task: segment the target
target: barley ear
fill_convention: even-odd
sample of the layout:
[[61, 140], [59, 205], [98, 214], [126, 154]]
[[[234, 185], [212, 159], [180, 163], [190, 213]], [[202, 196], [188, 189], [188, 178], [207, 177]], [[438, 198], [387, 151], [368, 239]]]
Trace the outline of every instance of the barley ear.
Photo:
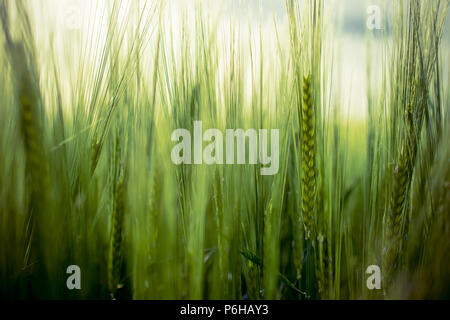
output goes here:
[[301, 208], [302, 212], [302, 218], [305, 230], [305, 235], [306, 239], [314, 239], [315, 230], [314, 223], [314, 215], [316, 196], [315, 149], [315, 135], [314, 114], [311, 90], [311, 76], [304, 77], [303, 88], [302, 119], [301, 125], [302, 123], [302, 204]]

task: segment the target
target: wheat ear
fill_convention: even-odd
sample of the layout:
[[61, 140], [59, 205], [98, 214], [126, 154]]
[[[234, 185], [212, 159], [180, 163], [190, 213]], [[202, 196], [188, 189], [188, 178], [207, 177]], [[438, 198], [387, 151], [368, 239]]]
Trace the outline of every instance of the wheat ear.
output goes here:
[[311, 90], [311, 76], [304, 77], [303, 88], [302, 121], [302, 196], [302, 219], [304, 226], [306, 239], [314, 239], [315, 228], [314, 225], [314, 214], [316, 198], [316, 177], [315, 168], [316, 164], [315, 153], [315, 133], [314, 114]]

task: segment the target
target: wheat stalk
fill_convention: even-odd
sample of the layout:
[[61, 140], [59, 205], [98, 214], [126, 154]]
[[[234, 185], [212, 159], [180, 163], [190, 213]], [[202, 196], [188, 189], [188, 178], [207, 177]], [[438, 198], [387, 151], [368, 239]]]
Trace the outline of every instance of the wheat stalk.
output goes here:
[[124, 221], [125, 209], [125, 182], [123, 170], [120, 160], [120, 156], [121, 150], [119, 137], [116, 138], [116, 154], [115, 158], [116, 166], [116, 172], [114, 176], [113, 195], [113, 208], [111, 234], [110, 248], [108, 268], [108, 286], [113, 299], [117, 290], [123, 287], [122, 280], [123, 246]]

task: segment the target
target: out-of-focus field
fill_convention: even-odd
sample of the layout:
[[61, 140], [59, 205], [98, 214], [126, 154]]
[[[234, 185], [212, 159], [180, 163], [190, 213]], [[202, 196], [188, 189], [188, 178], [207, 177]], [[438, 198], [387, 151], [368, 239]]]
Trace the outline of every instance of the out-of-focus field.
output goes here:
[[[285, 1], [282, 16], [265, 11], [258, 17], [219, 16], [221, 11], [208, 1], [176, 6], [174, 1], [101, 1], [62, 9], [65, 14], [44, 14], [60, 6], [54, 1], [0, 0], [0, 151], [0, 298], [97, 299], [396, 299], [450, 298], [450, 212], [449, 119], [449, 57], [441, 42], [449, 1], [399, 1], [394, 5], [385, 32], [366, 32], [367, 58], [352, 65], [345, 53], [362, 45], [348, 45], [338, 35], [333, 8], [322, 1]], [[260, 176], [260, 165], [176, 165], [171, 161], [172, 131], [181, 128], [192, 130], [194, 121], [201, 121], [206, 128], [280, 129], [279, 172], [272, 176]], [[81, 290], [68, 290], [66, 269], [73, 264], [81, 268]], [[373, 265], [380, 266], [380, 289], [368, 289], [366, 269]]]

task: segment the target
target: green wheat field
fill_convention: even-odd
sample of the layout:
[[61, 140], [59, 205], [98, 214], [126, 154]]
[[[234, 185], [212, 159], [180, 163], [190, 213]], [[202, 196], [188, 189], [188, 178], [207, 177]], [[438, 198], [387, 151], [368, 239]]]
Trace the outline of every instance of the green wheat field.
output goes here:
[[[284, 0], [282, 4], [284, 20], [260, 9], [275, 1], [254, 1], [252, 20], [238, 9], [220, 19], [213, 1], [194, 1], [189, 5], [175, 6], [175, 0], [92, 1], [77, 26], [76, 16], [55, 13], [61, 0], [0, 0], [0, 298], [10, 299], [450, 299], [450, 128], [449, 53], [445, 30], [449, 0], [405, 0], [381, 2], [382, 30], [368, 30], [363, 12], [362, 36], [369, 58], [354, 63], [365, 76], [360, 107], [349, 96], [348, 70], [339, 67], [341, 43], [336, 36], [344, 22], [334, 17], [327, 0]], [[173, 164], [171, 132], [182, 127], [192, 132], [195, 121], [202, 121], [204, 129], [279, 129], [279, 169], [275, 175], [260, 175], [261, 164]], [[68, 288], [68, 266], [79, 266], [81, 288]], [[370, 289], [368, 267], [378, 265], [382, 283]], [[363, 108], [364, 117], [353, 117], [348, 109]]]

